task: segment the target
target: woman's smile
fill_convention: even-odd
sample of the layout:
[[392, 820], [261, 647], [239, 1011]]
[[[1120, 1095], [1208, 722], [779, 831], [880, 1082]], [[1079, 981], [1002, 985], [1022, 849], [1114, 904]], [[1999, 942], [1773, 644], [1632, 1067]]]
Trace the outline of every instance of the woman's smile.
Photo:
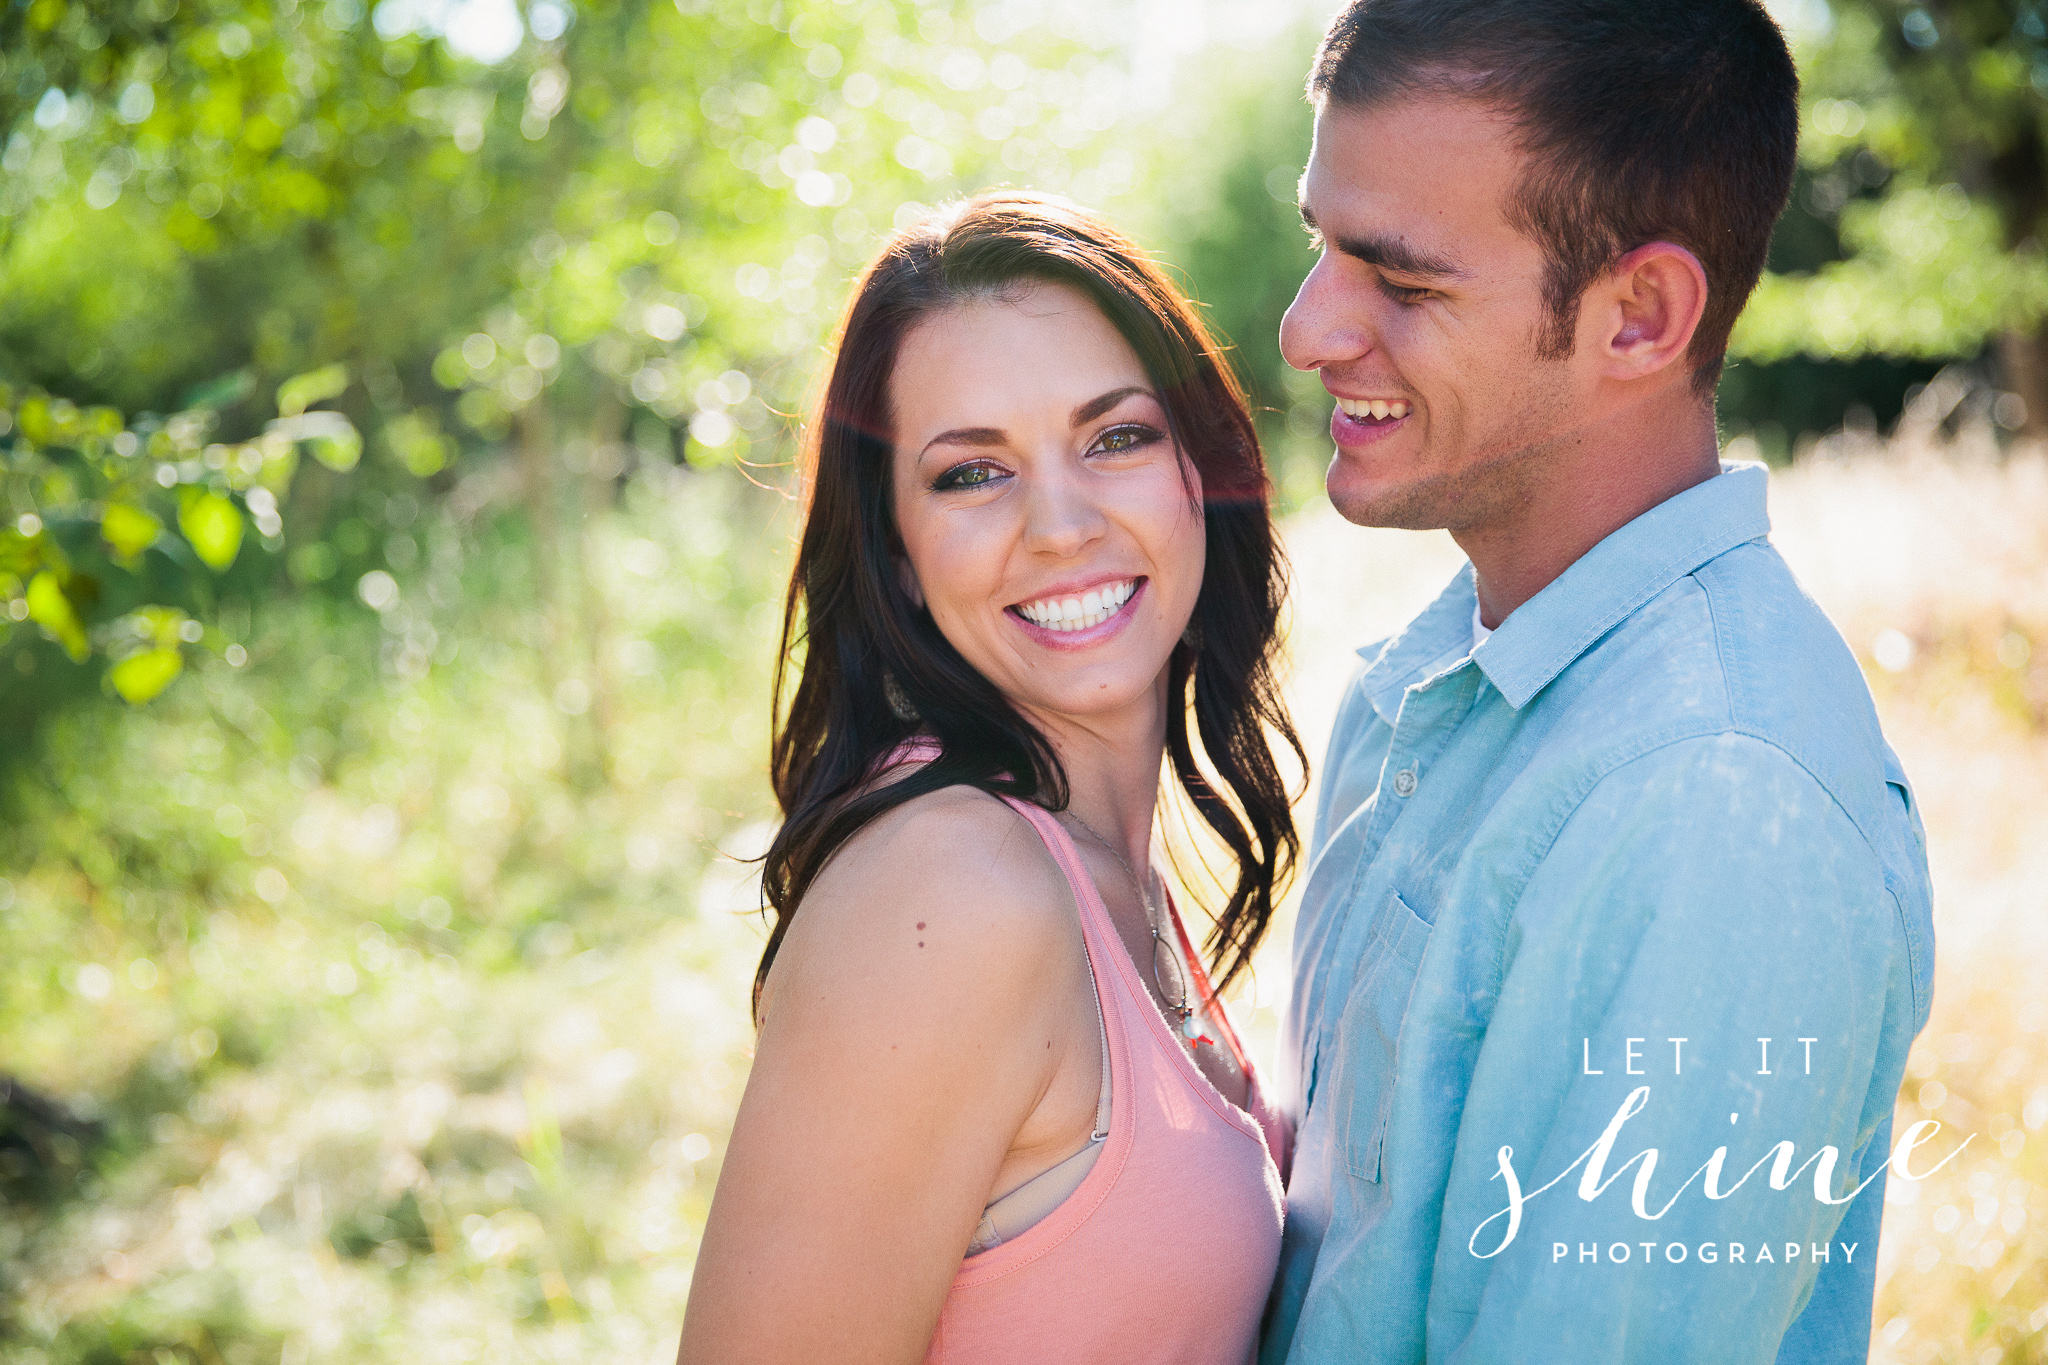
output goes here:
[[1071, 286], [1037, 282], [999, 295], [971, 298], [924, 319], [904, 336], [892, 382], [896, 516], [906, 588], [960, 655], [1010, 701], [1048, 725], [1085, 721], [1097, 733], [1115, 717], [1147, 735], [1157, 730], [1166, 700], [1167, 669], [1203, 585], [1206, 538], [1199, 478], [1172, 434], [1173, 425], [1141, 358], [1090, 298]]
[[1059, 590], [1004, 609], [1030, 639], [1052, 648], [1073, 649], [1091, 646], [1120, 632], [1133, 616], [1148, 579], [1142, 576], [1099, 580], [1085, 589]]

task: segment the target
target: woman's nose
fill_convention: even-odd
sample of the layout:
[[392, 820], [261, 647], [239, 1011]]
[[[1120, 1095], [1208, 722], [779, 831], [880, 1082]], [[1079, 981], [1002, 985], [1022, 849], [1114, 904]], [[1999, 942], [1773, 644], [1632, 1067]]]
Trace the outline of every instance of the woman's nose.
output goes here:
[[1026, 505], [1025, 543], [1031, 550], [1062, 557], [1075, 555], [1104, 534], [1108, 523], [1102, 508], [1090, 494], [1085, 475], [1063, 471], [1058, 474], [1031, 480]]
[[1372, 348], [1371, 335], [1364, 325], [1363, 309], [1347, 305], [1347, 289], [1327, 254], [1319, 260], [1304, 279], [1283, 318], [1279, 338], [1282, 356], [1296, 370], [1313, 371], [1362, 359]]

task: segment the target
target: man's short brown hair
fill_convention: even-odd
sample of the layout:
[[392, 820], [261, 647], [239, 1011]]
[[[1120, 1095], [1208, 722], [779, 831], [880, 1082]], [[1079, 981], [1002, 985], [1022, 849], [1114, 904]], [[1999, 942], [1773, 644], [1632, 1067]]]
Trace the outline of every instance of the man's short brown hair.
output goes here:
[[1798, 135], [1798, 76], [1781, 33], [1758, 0], [1355, 0], [1332, 23], [1316, 56], [1307, 87], [1317, 106], [1366, 107], [1409, 95], [1457, 95], [1497, 106], [1515, 120], [1530, 168], [1508, 197], [1509, 220], [1543, 247], [1549, 262], [1544, 285], [1550, 321], [1540, 352], [1552, 358], [1570, 354], [1582, 293], [1625, 253], [1656, 240], [1682, 245], [1701, 261], [1709, 286], [1705, 310], [1688, 352], [1699, 392], [1712, 394], [1736, 319], [1762, 273], [1773, 228], [1789, 197]]

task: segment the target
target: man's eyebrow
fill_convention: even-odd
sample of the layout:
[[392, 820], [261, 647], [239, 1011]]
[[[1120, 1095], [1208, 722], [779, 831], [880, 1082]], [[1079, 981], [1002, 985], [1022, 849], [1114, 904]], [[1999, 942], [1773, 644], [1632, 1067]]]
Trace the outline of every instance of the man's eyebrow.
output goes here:
[[[1326, 240], [1340, 253], [1381, 269], [1400, 274], [1428, 278], [1465, 279], [1469, 272], [1450, 258], [1408, 244], [1398, 239], [1379, 236], [1336, 236], [1325, 234]], [[1322, 232], [1306, 203], [1298, 206], [1304, 223], [1311, 231]]]

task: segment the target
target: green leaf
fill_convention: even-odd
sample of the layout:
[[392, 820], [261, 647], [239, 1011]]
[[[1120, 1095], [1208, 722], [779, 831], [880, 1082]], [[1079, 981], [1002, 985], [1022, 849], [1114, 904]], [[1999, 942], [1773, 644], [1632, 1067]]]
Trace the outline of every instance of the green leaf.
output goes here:
[[83, 662], [91, 652], [84, 627], [72, 603], [64, 593], [55, 574], [43, 570], [31, 580], [25, 595], [29, 616], [65, 648], [74, 661]]
[[41, 536], [31, 537], [22, 536], [14, 527], [0, 528], [0, 573], [8, 573], [17, 576], [26, 576], [43, 562]]
[[185, 633], [192, 620], [182, 610], [156, 605], [143, 606], [125, 619], [123, 623], [140, 635], [146, 643], [173, 649], [181, 639], [197, 639], [198, 632], [195, 626], [190, 634]]
[[151, 514], [129, 504], [109, 503], [100, 519], [102, 536], [121, 559], [130, 559], [153, 544], [163, 529], [161, 522]]
[[32, 396], [24, 401], [15, 415], [16, 423], [23, 437], [38, 445], [50, 444], [55, 434], [48, 403], [41, 396]]
[[338, 557], [333, 547], [323, 542], [311, 542], [297, 546], [287, 559], [287, 569], [294, 580], [301, 583], [309, 583], [325, 581], [333, 576], [338, 566]]
[[326, 409], [279, 418], [268, 424], [267, 435], [272, 438], [280, 436], [291, 442], [304, 442], [321, 463], [338, 472], [347, 472], [359, 461], [362, 449], [362, 436], [343, 414]]
[[134, 654], [114, 665], [108, 672], [108, 680], [117, 693], [132, 705], [146, 702], [160, 694], [182, 671], [183, 665], [181, 652], [175, 648], [159, 647]]
[[361, 435], [352, 427], [334, 434], [316, 437], [309, 442], [313, 454], [322, 464], [337, 472], [347, 472], [358, 463], [362, 449]]
[[244, 524], [242, 515], [232, 502], [220, 495], [191, 488], [186, 491], [179, 513], [179, 528], [201, 560], [217, 572], [225, 570], [235, 559], [243, 538]]
[[447, 463], [447, 450], [430, 410], [421, 409], [396, 418], [385, 425], [383, 434], [388, 446], [410, 472], [417, 477], [426, 478], [440, 471]]
[[232, 372], [207, 382], [187, 392], [181, 406], [186, 410], [215, 410], [234, 405], [249, 395], [255, 389], [255, 378], [247, 369]]
[[280, 415], [286, 417], [298, 416], [313, 405], [340, 396], [348, 387], [349, 375], [347, 364], [337, 362], [287, 379], [279, 388], [277, 398]]

